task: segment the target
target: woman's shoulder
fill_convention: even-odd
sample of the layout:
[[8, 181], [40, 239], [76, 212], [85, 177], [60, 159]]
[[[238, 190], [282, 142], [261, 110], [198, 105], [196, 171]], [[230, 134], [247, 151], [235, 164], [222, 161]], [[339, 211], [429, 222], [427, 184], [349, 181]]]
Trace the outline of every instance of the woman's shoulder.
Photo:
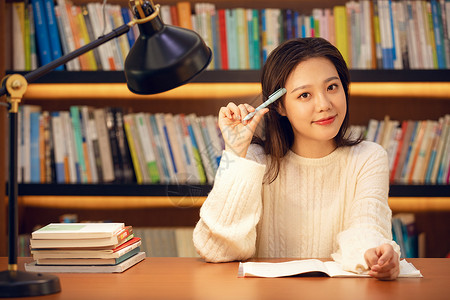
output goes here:
[[387, 158], [387, 153], [385, 149], [379, 144], [374, 142], [368, 141], [361, 141], [361, 142], [353, 146], [348, 147], [350, 148], [349, 154], [353, 156], [355, 156], [355, 155], [361, 159], [366, 160], [371, 158], [375, 159], [376, 158]]

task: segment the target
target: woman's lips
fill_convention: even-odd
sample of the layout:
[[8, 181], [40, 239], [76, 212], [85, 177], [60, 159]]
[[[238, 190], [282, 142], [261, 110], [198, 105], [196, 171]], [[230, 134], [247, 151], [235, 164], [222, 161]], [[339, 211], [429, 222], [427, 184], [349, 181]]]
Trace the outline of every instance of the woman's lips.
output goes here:
[[320, 125], [328, 125], [334, 122], [334, 121], [336, 117], [337, 116], [333, 116], [331, 117], [330, 117], [318, 120], [313, 122], [314, 123]]

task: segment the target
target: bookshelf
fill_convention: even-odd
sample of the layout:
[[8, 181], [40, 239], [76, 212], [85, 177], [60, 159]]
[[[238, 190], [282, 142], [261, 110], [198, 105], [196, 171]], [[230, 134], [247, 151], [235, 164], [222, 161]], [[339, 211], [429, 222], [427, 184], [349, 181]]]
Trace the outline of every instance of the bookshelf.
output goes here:
[[[133, 111], [185, 113], [194, 112], [200, 115], [216, 114], [220, 107], [230, 101], [251, 103], [257, 99], [260, 92], [259, 82], [260, 70], [238, 70], [222, 71], [204, 71], [193, 83], [159, 95], [137, 96], [127, 90], [123, 72], [117, 71], [79, 72], [53, 71], [30, 85], [23, 100], [23, 104], [37, 104], [49, 110], [67, 110], [71, 104], [89, 104], [97, 107], [114, 106], [130, 107]], [[174, 225], [194, 225], [198, 218], [198, 211], [211, 186], [119, 185], [67, 185], [45, 184], [21, 184], [19, 188], [21, 223], [21, 230], [29, 231], [35, 221], [53, 220], [66, 211], [74, 211], [88, 219], [98, 218], [105, 219], [118, 217], [129, 223], [165, 226]], [[352, 124], [365, 125], [370, 117], [382, 120], [387, 113], [393, 119], [436, 119], [450, 111], [450, 70], [351, 70], [352, 81], [350, 115]], [[422, 186], [392, 185], [389, 202], [394, 211], [414, 211], [429, 217], [439, 215], [443, 221], [450, 211], [449, 186]], [[348, 1], [305, 1], [287, 0], [275, 4], [280, 8], [300, 8], [305, 11], [344, 3]], [[275, 7], [273, 1], [235, 1], [213, 0], [217, 8], [245, 7], [252, 8]], [[0, 195], [6, 195], [6, 162], [0, 159]], [[5, 0], [0, 0], [0, 40], [5, 40]], [[6, 222], [0, 222], [0, 255], [6, 255]], [[0, 157], [6, 157], [6, 126], [0, 126]], [[5, 68], [6, 45], [0, 42], [0, 72], [2, 76], [8, 72]], [[6, 220], [7, 199], [1, 196], [0, 207], [0, 220]], [[6, 125], [7, 111], [0, 105], [0, 123]], [[114, 0], [107, 2], [128, 5], [126, 0]], [[163, 4], [177, 4], [174, 0], [153, 2]], [[74, 4], [84, 4], [93, 1], [85, 0], [75, 0]], [[429, 230], [431, 235], [437, 226], [433, 225]], [[440, 228], [435, 235], [444, 230]], [[448, 225], [448, 219], [442, 227]], [[190, 1], [194, 3], [204, 1]]]

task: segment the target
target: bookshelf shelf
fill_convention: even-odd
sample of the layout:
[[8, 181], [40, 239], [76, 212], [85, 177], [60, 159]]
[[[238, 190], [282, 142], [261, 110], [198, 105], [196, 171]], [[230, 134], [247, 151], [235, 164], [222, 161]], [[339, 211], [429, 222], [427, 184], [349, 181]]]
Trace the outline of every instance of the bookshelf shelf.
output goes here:
[[[23, 207], [37, 207], [47, 209], [86, 210], [136, 210], [145, 209], [174, 208], [185, 209], [190, 208], [197, 209], [201, 207], [207, 196], [186, 197], [188, 196], [129, 196], [125, 197], [121, 196], [86, 196], [82, 197], [76, 196], [42, 196], [30, 195], [28, 196], [19, 196], [20, 202]], [[450, 212], [450, 202], [448, 197], [389, 197], [388, 201], [389, 205], [393, 212]]]
[[[169, 196], [192, 197], [198, 197], [207, 196], [212, 187], [211, 185], [201, 185], [149, 184], [145, 185], [131, 184], [19, 184], [19, 196], [48, 196], [50, 195], [54, 196], [58, 195], [63, 196], [143, 196], [156, 197]], [[410, 185], [394, 184], [390, 186], [390, 197], [447, 197], [450, 193], [450, 185]]]

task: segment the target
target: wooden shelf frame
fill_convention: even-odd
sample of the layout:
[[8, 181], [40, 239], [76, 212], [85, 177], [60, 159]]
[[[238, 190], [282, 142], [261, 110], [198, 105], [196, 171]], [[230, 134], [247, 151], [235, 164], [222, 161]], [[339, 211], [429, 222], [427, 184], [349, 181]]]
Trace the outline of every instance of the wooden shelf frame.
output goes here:
[[[125, 197], [119, 196], [86, 196], [82, 197], [76, 196], [19, 196], [19, 202], [22, 207], [36, 207], [58, 209], [106, 210], [126, 210], [156, 208], [200, 208], [207, 197], [177, 196], [170, 197], [164, 196], [159, 197], [151, 196], [153, 197], [146, 196], [142, 197], [136, 196], [129, 196]], [[388, 201], [390, 207], [393, 212], [437, 212], [450, 211], [450, 202], [448, 197], [389, 197]]]
[[[182, 197], [198, 197], [207, 196], [212, 188], [212, 185], [190, 184], [183, 185], [169, 184], [148, 184], [144, 185], [134, 184], [19, 184], [19, 196], [94, 196], [147, 197], [179, 196]], [[412, 185], [394, 184], [390, 186], [390, 197], [448, 197], [450, 194], [450, 185]]]

